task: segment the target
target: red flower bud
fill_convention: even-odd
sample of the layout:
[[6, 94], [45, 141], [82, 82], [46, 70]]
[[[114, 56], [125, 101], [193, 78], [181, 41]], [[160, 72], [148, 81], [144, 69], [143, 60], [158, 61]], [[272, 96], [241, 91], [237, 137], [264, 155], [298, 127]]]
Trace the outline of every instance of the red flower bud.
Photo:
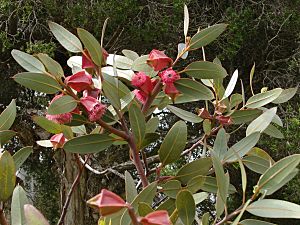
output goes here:
[[136, 86], [136, 87], [144, 92], [144, 93], [149, 94], [151, 93], [153, 89], [153, 85], [150, 77], [148, 76], [143, 72], [138, 72], [140, 73], [137, 73], [133, 76], [131, 81], [132, 85]]
[[158, 210], [160, 211], [155, 211], [149, 214], [143, 218], [142, 218], [140, 222], [144, 225], [171, 225], [171, 222], [167, 211], [163, 210]]
[[83, 97], [91, 96], [92, 97], [97, 99], [101, 91], [99, 90], [101, 89], [95, 88], [91, 90], [84, 90], [83, 93]]
[[173, 83], [177, 80], [180, 79], [180, 75], [175, 71], [171, 68], [169, 68], [163, 71], [158, 74], [161, 78], [163, 83], [167, 84], [169, 83]]
[[67, 77], [65, 80], [65, 84], [77, 91], [79, 92], [85, 90], [89, 90], [93, 88], [92, 76], [84, 71], [81, 71]]
[[233, 121], [232, 120], [230, 116], [226, 116], [220, 115], [221, 116], [217, 116], [216, 118], [220, 123], [221, 124], [224, 126], [231, 125]]
[[[62, 114], [53, 115], [47, 114], [46, 117], [47, 119], [59, 124], [63, 124], [70, 123], [72, 119], [72, 114], [70, 113], [64, 113]], [[58, 95], [57, 95], [51, 100], [50, 105], [56, 100], [63, 96], [62, 94]]]
[[[85, 49], [84, 52], [84, 54], [82, 54], [82, 69], [93, 68], [95, 68], [95, 64], [92, 62], [91, 57], [87, 49]], [[102, 65], [106, 65], [106, 63], [107, 57], [110, 55], [107, 52], [103, 47], [102, 49]]]
[[163, 51], [161, 51], [153, 49], [150, 53], [149, 56], [148, 61], [147, 59], [147, 64], [154, 68], [155, 71], [159, 71], [163, 69], [172, 65], [173, 61], [173, 60], [165, 55]]
[[87, 201], [88, 204], [92, 207], [98, 209], [101, 215], [102, 216], [106, 216], [114, 213], [117, 212], [123, 208], [128, 206], [127, 205], [124, 200], [114, 193], [109, 191], [105, 189], [102, 189], [100, 194], [97, 195]]
[[52, 144], [54, 149], [62, 148], [66, 140], [63, 133], [59, 133], [61, 134], [56, 134], [51, 137], [50, 141]]
[[105, 105], [100, 103], [97, 99], [90, 96], [86, 96], [88, 97], [82, 97], [80, 100], [81, 103], [84, 107], [88, 113], [89, 115], [89, 120], [93, 122], [94, 122], [100, 119], [103, 115], [105, 113], [106, 107]]
[[198, 110], [198, 116], [199, 116], [203, 119], [211, 119], [211, 115], [210, 114], [207, 110], [208, 109], [202, 108]]
[[147, 102], [148, 97], [149, 96], [142, 91], [140, 90], [135, 89], [137, 90], [134, 90], [133, 92], [138, 100], [143, 104], [145, 104], [146, 100]]

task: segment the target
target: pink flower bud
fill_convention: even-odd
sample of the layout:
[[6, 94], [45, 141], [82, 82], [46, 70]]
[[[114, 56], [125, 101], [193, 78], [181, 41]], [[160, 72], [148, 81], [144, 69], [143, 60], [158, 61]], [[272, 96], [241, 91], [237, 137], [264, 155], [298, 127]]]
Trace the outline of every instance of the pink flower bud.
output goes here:
[[143, 92], [144, 91], [138, 90], [137, 89], [133, 91], [133, 92], [138, 100], [143, 104], [145, 104], [146, 100], [147, 102], [148, 95]]
[[173, 83], [166, 83], [165, 88], [164, 90], [166, 94], [170, 95], [171, 94], [179, 94], [180, 92], [178, 91]]
[[161, 78], [163, 83], [167, 84], [170, 83], [174, 83], [175, 81], [180, 79], [180, 75], [175, 71], [171, 68], [169, 68], [159, 73], [159, 75]]
[[89, 115], [89, 120], [93, 122], [97, 121], [98, 120], [102, 117], [106, 110], [106, 106], [105, 105], [100, 103], [97, 99], [90, 96], [86, 96], [88, 97], [82, 97], [80, 100], [81, 103], [88, 113]]
[[93, 88], [92, 76], [84, 71], [81, 71], [69, 76], [65, 79], [65, 84], [70, 87], [79, 92], [85, 90], [89, 90]]
[[83, 93], [83, 97], [91, 96], [92, 97], [97, 99], [101, 91], [99, 90], [101, 89], [95, 88], [91, 90], [84, 90]]
[[210, 114], [207, 110], [208, 109], [202, 108], [198, 110], [198, 116], [202, 118], [203, 119], [211, 119], [211, 115]]
[[155, 71], [159, 71], [163, 69], [172, 65], [173, 61], [173, 60], [165, 55], [163, 51], [159, 51], [159, 50], [154, 49], [150, 52], [149, 57], [147, 61], [147, 64], [154, 68]]
[[62, 148], [66, 140], [63, 133], [59, 133], [61, 134], [56, 134], [51, 137], [50, 141], [52, 144], [54, 149]]
[[[46, 117], [47, 119], [59, 124], [63, 124], [70, 123], [72, 119], [72, 114], [70, 113], [64, 113], [62, 114], [53, 115], [47, 114]], [[57, 95], [51, 100], [50, 105], [56, 100], [63, 96], [63, 94], [59, 94], [61, 95]]]
[[149, 94], [151, 93], [153, 89], [153, 85], [150, 77], [148, 76], [143, 72], [138, 72], [140, 73], [136, 73], [132, 78], [132, 82], [131, 80], [132, 85], [136, 86], [136, 87], [144, 92], [144, 93]]
[[141, 225], [171, 225], [171, 222], [167, 211], [163, 210], [160, 210], [149, 213], [147, 216], [146, 216], [142, 218], [140, 222], [143, 224]]
[[114, 193], [109, 191], [110, 190], [102, 189], [100, 194], [97, 195], [87, 201], [88, 204], [92, 207], [98, 209], [101, 215], [102, 216], [106, 216], [114, 213], [117, 212], [123, 208], [127, 207], [127, 205], [124, 200]]
[[219, 122], [221, 124], [224, 126], [227, 126], [232, 124], [233, 122], [230, 116], [226, 116], [220, 115], [221, 116], [217, 116], [216, 118]]

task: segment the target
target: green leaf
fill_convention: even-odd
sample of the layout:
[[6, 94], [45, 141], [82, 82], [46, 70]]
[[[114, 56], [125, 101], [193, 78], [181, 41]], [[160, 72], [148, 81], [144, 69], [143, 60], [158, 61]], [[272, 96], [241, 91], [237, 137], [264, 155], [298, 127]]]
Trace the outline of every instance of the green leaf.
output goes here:
[[196, 205], [200, 203], [208, 198], [209, 194], [205, 192], [201, 192], [199, 193], [193, 194], [193, 197]]
[[202, 217], [201, 224], [199, 225], [209, 225], [209, 219], [210, 215], [208, 211], [207, 213], [204, 213]]
[[276, 114], [277, 110], [277, 107], [275, 107], [270, 109], [269, 109], [266, 111], [256, 119], [251, 122], [247, 128], [246, 132], [246, 136], [248, 136], [253, 133], [258, 132], [262, 132], [269, 126], [273, 119]]
[[[133, 62], [131, 59], [121, 55], [110, 54], [107, 59], [107, 64], [110, 65], [115, 66], [117, 68], [127, 70], [131, 69]], [[117, 74], [118, 76], [118, 73]]]
[[184, 225], [192, 225], [195, 217], [195, 212], [196, 208], [194, 199], [192, 195], [189, 191], [185, 190], [183, 190], [178, 193], [176, 197], [176, 207], [178, 211], [179, 218], [180, 218]]
[[227, 134], [224, 128], [222, 128], [219, 130], [214, 143], [213, 150], [217, 156], [220, 160], [224, 160], [223, 159], [228, 149], [227, 142], [228, 142], [227, 135]]
[[47, 118], [39, 116], [33, 116], [32, 118], [34, 122], [40, 126], [42, 128], [51, 133], [55, 134], [62, 133], [62, 129], [61, 125], [47, 119]]
[[237, 93], [236, 93], [232, 95], [231, 94], [230, 101], [230, 107], [231, 109], [238, 106], [239, 104], [243, 102], [243, 98], [241, 94]]
[[207, 119], [204, 120], [202, 126], [203, 124], [203, 130], [206, 135], [209, 135], [211, 132], [212, 127], [211, 126], [211, 120]]
[[187, 139], [187, 127], [184, 121], [177, 121], [172, 127], [167, 134], [163, 142], [162, 143], [158, 152], [160, 160], [163, 166], [164, 166], [175, 161], [180, 158], [180, 156], [185, 147]]
[[227, 76], [227, 73], [225, 69], [221, 66], [212, 62], [206, 61], [195, 61], [197, 62], [193, 62], [187, 66], [184, 70], [179, 72], [179, 73], [183, 73], [184, 72], [193, 77], [197, 79], [212, 79], [223, 78]]
[[193, 178], [200, 175], [207, 175], [208, 173], [208, 172], [212, 166], [212, 160], [209, 158], [202, 158], [192, 161], [192, 162], [185, 165], [178, 171], [176, 175], [176, 179], [181, 181], [182, 184], [186, 184]]
[[149, 57], [149, 55], [145, 55], [141, 56], [135, 60], [134, 61], [131, 68], [132, 70], [140, 72], [145, 72], [147, 75], [152, 76], [156, 75], [159, 72], [155, 72], [153, 68], [147, 64], [147, 61]]
[[189, 122], [195, 123], [199, 123], [203, 121], [203, 119], [198, 116], [197, 115], [192, 113], [176, 107], [174, 106], [168, 105], [167, 108], [168, 109], [177, 116], [182, 119]]
[[146, 133], [142, 143], [140, 149], [142, 149], [146, 147], [160, 138], [160, 134], [158, 133]]
[[146, 129], [146, 125], [145, 118], [141, 110], [136, 104], [132, 104], [129, 109], [129, 118], [131, 127], [135, 140], [135, 142], [138, 148], [140, 148], [143, 142], [144, 136], [145, 138]]
[[87, 134], [86, 128], [85, 125], [82, 125], [78, 126], [72, 126], [71, 129], [73, 133], [83, 135]]
[[[131, 204], [131, 205], [134, 209], [135, 212], [137, 212], [138, 208], [139, 202], [143, 202], [147, 204], [152, 204], [153, 198], [155, 197], [157, 188], [157, 184], [158, 183], [154, 182], [150, 184], [139, 193], [135, 198]], [[131, 224], [131, 220], [126, 210], [123, 214], [120, 223], [120, 225], [129, 225]]]
[[113, 138], [105, 134], [90, 134], [83, 136], [74, 138], [66, 142], [64, 146], [65, 151], [74, 153], [87, 154], [93, 153], [97, 153], [106, 149], [111, 145], [113, 144], [114, 140]]
[[122, 53], [128, 58], [134, 61], [135, 60], [140, 57], [139, 56], [136, 52], [135, 52], [131, 50], [124, 49], [123, 51], [122, 49]]
[[271, 124], [262, 132], [270, 136], [275, 138], [282, 139], [284, 138], [284, 136], [279, 129], [278, 129], [273, 125]]
[[275, 224], [263, 221], [251, 219], [247, 219], [242, 221], [241, 220], [240, 224], [245, 225], [277, 225]]
[[11, 217], [12, 225], [22, 225], [26, 224], [25, 216], [24, 211], [24, 205], [29, 203], [29, 201], [26, 195], [26, 193], [22, 187], [18, 185], [19, 186], [16, 186], [13, 192], [12, 200], [11, 205]]
[[43, 73], [47, 72], [46, 71], [44, 66], [38, 59], [31, 55], [21, 51], [15, 49], [11, 51], [11, 53], [13, 57], [18, 63], [21, 66], [26, 70], [30, 72]]
[[0, 146], [2, 146], [7, 143], [10, 139], [16, 135], [16, 132], [11, 130], [3, 130], [1, 131], [0, 132]]
[[40, 140], [35, 142], [40, 146], [47, 148], [52, 148], [53, 146], [53, 145], [50, 140]]
[[[200, 177], [205, 178], [205, 181], [200, 188], [201, 190], [212, 193], [216, 193], [218, 192], [218, 188], [217, 181], [215, 177], [207, 176], [201, 176], [200, 174], [199, 179], [202, 178]], [[228, 193], [231, 194], [236, 192], [236, 190], [234, 186], [230, 184], [229, 183], [229, 188]], [[194, 179], [196, 179], [195, 177]]]
[[155, 132], [159, 125], [159, 118], [157, 117], [153, 117], [147, 121], [146, 126], [146, 133], [151, 133]]
[[33, 206], [29, 204], [25, 204], [24, 207], [25, 216], [27, 224], [34, 225], [49, 225], [48, 221], [47, 221], [41, 213]]
[[[49, 73], [57, 78], [65, 77], [64, 76], [64, 72], [61, 66], [58, 62], [54, 60], [46, 54], [42, 53], [39, 53], [37, 56], [45, 66], [47, 70]], [[34, 71], [29, 71], [32, 72]]]
[[242, 160], [245, 165], [246, 166], [251, 170], [257, 173], [262, 174], [269, 168], [274, 164], [274, 160], [263, 150], [259, 148], [256, 147], [252, 149], [251, 150]]
[[82, 45], [80, 41], [76, 36], [60, 25], [56, 23], [52, 22], [48, 22], [49, 27], [51, 31], [55, 37], [62, 46], [69, 51], [75, 53], [84, 51], [83, 50]]
[[237, 157], [236, 152], [241, 159], [245, 154], [246, 154], [255, 146], [258, 141], [260, 137], [260, 133], [256, 132], [257, 133], [252, 133], [251, 135], [247, 136], [231, 147], [225, 155], [223, 161], [228, 162], [233, 162], [238, 160]]
[[218, 186], [218, 191], [220, 194], [220, 196], [224, 204], [226, 204], [227, 195], [228, 191], [228, 187], [229, 183], [228, 181], [228, 185], [223, 185], [227, 183], [227, 178], [226, 178], [222, 163], [221, 162], [217, 155], [212, 152], [212, 158], [213, 166], [215, 170], [216, 177]]
[[241, 224], [239, 222], [245, 211], [248, 205], [250, 204], [251, 200], [250, 198], [244, 205], [241, 211], [234, 221], [231, 225], [236, 225]]
[[286, 89], [282, 91], [280, 95], [274, 100], [273, 99], [272, 103], [279, 104], [289, 101], [297, 92], [298, 86], [294, 88], [292, 88]]
[[177, 180], [170, 180], [172, 181], [168, 181], [164, 184], [162, 186], [163, 189], [162, 190], [168, 197], [173, 198], [175, 199], [177, 194], [178, 194], [179, 190], [180, 192], [182, 188], [181, 187], [181, 183]]
[[126, 197], [126, 201], [129, 203], [131, 203], [138, 194], [136, 189], [134, 180], [128, 171], [125, 171], [125, 183]]
[[167, 212], [171, 215], [174, 211], [176, 209], [175, 206], [175, 199], [170, 198], [168, 199], [161, 204], [160, 204], [156, 210], [164, 210], [169, 211]]
[[0, 131], [2, 130], [6, 130], [10, 129], [13, 124], [16, 117], [16, 106], [15, 99], [13, 99], [9, 105], [7, 107], [0, 115]]
[[[300, 154], [295, 154], [290, 156], [289, 156], [282, 159], [275, 163], [273, 166], [266, 170], [266, 171], [260, 178], [257, 185], [260, 190], [260, 192], [267, 195], [271, 194], [277, 190], [278, 190], [277, 186], [283, 186], [282, 182], [284, 181], [288, 181], [291, 179], [285, 179], [293, 172], [300, 162]], [[273, 188], [276, 187], [275, 189]]]
[[26, 146], [28, 147], [24, 147], [17, 151], [13, 156], [14, 161], [16, 169], [17, 170], [19, 169], [29, 156], [32, 152], [33, 154], [33, 150], [32, 146]]
[[191, 38], [189, 46], [189, 50], [195, 50], [202, 47], [207, 45], [216, 39], [220, 34], [224, 32], [227, 26], [227, 24], [216, 24], [205, 29], [201, 30], [197, 33]]
[[61, 87], [57, 81], [53, 78], [52, 77], [45, 74], [37, 73], [26, 72], [22, 73], [19, 73], [12, 77], [16, 82], [28, 88], [39, 92], [43, 92], [47, 94], [53, 94], [59, 91], [62, 91]]
[[138, 211], [139, 215], [143, 217], [150, 213], [154, 211], [149, 204], [143, 202], [139, 202], [138, 205]]
[[248, 206], [246, 210], [250, 213], [257, 216], [261, 217], [274, 218], [287, 218], [292, 219], [290, 218], [300, 219], [300, 205], [293, 203], [281, 200], [273, 199], [263, 199], [255, 202]]
[[77, 101], [72, 97], [68, 95], [66, 95], [57, 99], [50, 104], [47, 111], [48, 111], [48, 114], [53, 115], [61, 114], [71, 112], [77, 107]]
[[192, 193], [194, 193], [201, 189], [201, 188], [205, 182], [206, 178], [205, 176], [197, 176], [193, 178], [188, 181], [186, 186], [188, 190]]
[[190, 96], [199, 100], [210, 100], [214, 98], [214, 95], [211, 90], [199, 82], [196, 81], [191, 79], [186, 78], [182, 78], [182, 79], [177, 80], [174, 84], [177, 89], [184, 95], [186, 96]]
[[254, 94], [252, 83], [255, 70], [255, 63], [254, 63], [251, 69], [250, 74], [250, 86], [252, 94], [253, 96]]
[[238, 110], [232, 113], [231, 115], [232, 121], [233, 119], [233, 124], [240, 124], [249, 122], [255, 119], [260, 115], [261, 115], [262, 111], [257, 109], [249, 109], [245, 110]]
[[254, 95], [255, 96], [250, 97], [246, 103], [245, 107], [250, 108], [258, 108], [267, 104], [273, 101], [277, 98], [279, 97], [282, 92], [282, 90], [281, 88], [277, 88], [275, 89]]
[[77, 28], [77, 32], [80, 39], [83, 43], [85, 47], [88, 51], [93, 61], [96, 65], [101, 66], [102, 62], [102, 49], [99, 42], [97, 40], [91, 33], [81, 28]]
[[13, 192], [15, 186], [16, 178], [16, 174], [15, 176], [16, 171], [14, 161], [11, 155], [6, 151], [2, 152], [4, 153], [0, 153], [0, 172], [1, 170], [0, 177], [0, 201], [4, 202], [9, 199]]
[[185, 4], [184, 7], [184, 33], [185, 39], [186, 39], [188, 31], [189, 25], [189, 15], [188, 8]]

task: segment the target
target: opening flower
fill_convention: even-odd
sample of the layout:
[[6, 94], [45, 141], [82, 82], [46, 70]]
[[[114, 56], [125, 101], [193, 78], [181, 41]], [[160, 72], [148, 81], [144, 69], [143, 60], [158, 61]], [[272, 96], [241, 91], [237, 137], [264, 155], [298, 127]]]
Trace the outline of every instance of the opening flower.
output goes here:
[[180, 79], [180, 75], [175, 71], [171, 68], [169, 68], [159, 73], [159, 75], [161, 78], [163, 83], [167, 84], [168, 83], [174, 83], [175, 81]]
[[89, 90], [94, 88], [93, 87], [92, 76], [85, 71], [81, 71], [69, 76], [65, 79], [65, 84], [78, 92], [85, 90]]
[[91, 90], [84, 90], [83, 93], [83, 97], [91, 96], [92, 97], [97, 99], [101, 91], [99, 90], [101, 89], [95, 88]]
[[150, 52], [149, 57], [147, 61], [147, 64], [154, 68], [155, 71], [159, 71], [163, 69], [172, 65], [173, 61], [172, 59], [165, 55], [163, 51], [159, 51], [159, 50], [154, 49]]
[[85, 96], [87, 97], [82, 97], [80, 100], [81, 103], [88, 113], [89, 119], [92, 122], [94, 122], [98, 120], [102, 117], [106, 110], [106, 105], [103, 104], [98, 101], [97, 99], [90, 96]]
[[138, 100], [143, 104], [145, 104], [146, 100], [147, 102], [148, 95], [143, 92], [143, 91], [135, 89], [133, 92]]
[[133, 76], [131, 81], [132, 85], [133, 85], [144, 92], [144, 93], [149, 94], [151, 93], [153, 89], [153, 85], [150, 77], [148, 76], [143, 72], [138, 72], [140, 73], [137, 73]]
[[59, 133], [61, 134], [56, 134], [51, 137], [50, 141], [52, 144], [54, 149], [62, 148], [64, 144], [66, 141], [66, 140], [63, 133]]

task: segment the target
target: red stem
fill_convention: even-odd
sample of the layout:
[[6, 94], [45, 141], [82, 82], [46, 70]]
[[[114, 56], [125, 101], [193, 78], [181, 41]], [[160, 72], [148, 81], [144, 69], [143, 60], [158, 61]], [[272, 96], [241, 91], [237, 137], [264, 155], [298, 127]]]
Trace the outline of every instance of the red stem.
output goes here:
[[133, 206], [129, 206], [128, 208], [128, 212], [131, 219], [133, 225], [140, 225], [140, 223], [139, 223], [136, 215], [133, 208], [131, 207]]
[[157, 84], [155, 86], [151, 94], [143, 106], [142, 111], [145, 115], [153, 102], [155, 98], [160, 91], [163, 85], [162, 84], [160, 79]]

